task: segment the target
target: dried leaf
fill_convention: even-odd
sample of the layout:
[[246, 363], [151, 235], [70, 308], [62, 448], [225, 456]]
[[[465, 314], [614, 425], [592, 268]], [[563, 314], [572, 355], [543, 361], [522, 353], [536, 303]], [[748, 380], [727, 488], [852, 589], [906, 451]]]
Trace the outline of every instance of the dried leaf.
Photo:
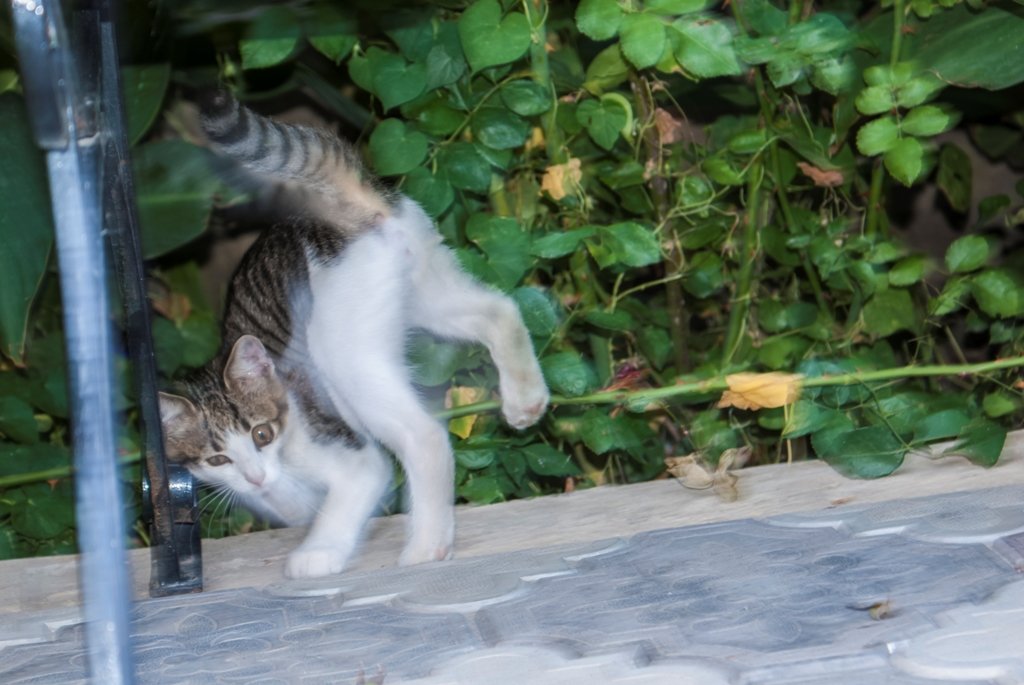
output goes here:
[[151, 297], [152, 306], [155, 311], [176, 324], [179, 325], [189, 317], [192, 307], [190, 299], [185, 294], [169, 291], [156, 296]]
[[742, 468], [747, 462], [751, 456], [752, 450], [750, 446], [737, 447], [724, 450], [720, 456], [715, 471], [716, 475], [723, 474], [729, 470]]
[[[477, 387], [461, 387], [453, 386], [447, 390], [445, 398], [445, 408], [452, 408], [472, 404], [486, 398], [487, 394], [486, 389]], [[474, 414], [451, 419], [448, 424], [449, 432], [463, 439], [467, 438], [471, 433], [477, 419], [478, 415]]]
[[821, 187], [835, 187], [844, 184], [844, 178], [842, 172], [838, 170], [824, 170], [814, 166], [806, 162], [801, 161], [797, 163], [798, 168], [813, 181], [814, 185]]
[[693, 489], [707, 489], [713, 485], [713, 478], [706, 468], [700, 464], [693, 454], [680, 457], [666, 457], [665, 461], [668, 473], [675, 477], [686, 487]]
[[654, 117], [655, 125], [659, 134], [660, 141], [662, 145], [668, 145], [680, 142], [686, 139], [686, 126], [682, 121], [676, 118], [669, 112], [662, 108], [657, 108], [654, 113]]
[[577, 158], [571, 158], [567, 163], [554, 165], [547, 168], [543, 176], [541, 188], [542, 192], [547, 192], [552, 199], [557, 201], [562, 199], [571, 193], [575, 193], [579, 187], [582, 178], [581, 161]]
[[739, 494], [737, 486], [738, 478], [736, 475], [729, 472], [724, 472], [720, 474], [716, 472], [714, 477], [713, 490], [718, 497], [724, 501], [729, 502], [734, 502], [738, 500]]
[[726, 380], [729, 390], [725, 391], [717, 405], [720, 408], [732, 406], [742, 409], [755, 410], [780, 407], [795, 403], [799, 396], [801, 376], [797, 374], [789, 374], [778, 372], [769, 373], [740, 373], [727, 376]]

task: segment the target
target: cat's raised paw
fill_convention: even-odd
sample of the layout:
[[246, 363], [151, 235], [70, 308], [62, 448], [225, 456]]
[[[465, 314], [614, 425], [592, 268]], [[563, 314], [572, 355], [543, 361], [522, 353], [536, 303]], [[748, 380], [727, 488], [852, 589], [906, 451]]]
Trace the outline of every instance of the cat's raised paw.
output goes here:
[[541, 383], [531, 388], [529, 392], [515, 395], [509, 398], [503, 399], [502, 406], [502, 413], [507, 423], [519, 431], [535, 424], [544, 414], [548, 405], [549, 395], [546, 387]]
[[286, 576], [293, 579], [310, 578], [320, 577], [340, 573], [344, 568], [347, 560], [346, 555], [336, 548], [328, 547], [307, 547], [301, 546], [288, 555], [285, 570]]

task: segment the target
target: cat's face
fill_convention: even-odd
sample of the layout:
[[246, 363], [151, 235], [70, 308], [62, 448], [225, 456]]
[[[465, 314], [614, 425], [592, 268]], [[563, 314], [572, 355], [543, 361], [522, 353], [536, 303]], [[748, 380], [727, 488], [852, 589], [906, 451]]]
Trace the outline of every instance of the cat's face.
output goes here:
[[236, 342], [220, 376], [212, 371], [203, 372], [188, 386], [191, 398], [165, 393], [160, 393], [160, 409], [168, 459], [185, 464], [196, 477], [209, 484], [227, 488], [250, 501], [266, 498], [281, 477], [281, 437], [287, 425], [288, 402], [285, 390], [276, 374], [274, 365], [261, 342], [253, 336], [245, 335]]

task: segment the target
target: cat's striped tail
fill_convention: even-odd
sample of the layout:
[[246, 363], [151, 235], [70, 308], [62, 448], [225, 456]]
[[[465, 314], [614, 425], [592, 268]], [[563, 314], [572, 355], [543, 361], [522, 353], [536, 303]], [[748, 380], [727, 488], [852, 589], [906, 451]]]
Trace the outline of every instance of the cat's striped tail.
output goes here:
[[281, 123], [255, 113], [242, 105], [226, 89], [204, 91], [200, 97], [201, 122], [204, 132], [215, 151], [233, 160], [259, 177], [275, 182], [289, 182], [305, 192], [307, 208], [322, 218], [347, 225], [353, 223], [376, 223], [391, 214], [394, 199], [365, 168], [353, 147], [330, 132], [309, 127]]

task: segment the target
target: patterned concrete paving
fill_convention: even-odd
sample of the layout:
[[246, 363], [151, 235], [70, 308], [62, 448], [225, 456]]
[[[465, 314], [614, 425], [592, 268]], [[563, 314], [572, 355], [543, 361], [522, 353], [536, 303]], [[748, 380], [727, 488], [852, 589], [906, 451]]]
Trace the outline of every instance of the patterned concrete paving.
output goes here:
[[[140, 683], [245, 683], [249, 685], [343, 683], [594, 685], [603, 684], [892, 685], [1024, 683], [1024, 485], [1009, 486], [879, 503], [839, 506], [821, 511], [655, 530], [617, 538], [502, 553], [418, 567], [363, 571], [316, 581], [281, 581], [259, 588], [231, 589], [137, 603], [134, 612], [135, 652]], [[86, 672], [81, 627], [72, 608], [15, 614], [0, 630], [0, 683], [84, 683]]]

